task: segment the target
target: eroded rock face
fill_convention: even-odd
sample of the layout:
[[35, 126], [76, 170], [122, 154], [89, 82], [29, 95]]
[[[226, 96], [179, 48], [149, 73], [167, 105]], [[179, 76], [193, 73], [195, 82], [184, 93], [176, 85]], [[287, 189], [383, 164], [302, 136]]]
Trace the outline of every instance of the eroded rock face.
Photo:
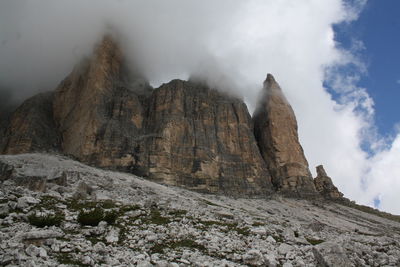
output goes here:
[[271, 179], [265, 163], [262, 158], [253, 135], [251, 118], [244, 102], [197, 83], [174, 80], [153, 91], [139, 79], [128, 82], [127, 71], [124, 65], [122, 53], [110, 37], [106, 37], [96, 50], [92, 59], [81, 64], [57, 88], [53, 105], [55, 122], [62, 137], [62, 151], [75, 157], [84, 162], [101, 167], [114, 168], [144, 176], [168, 184], [182, 186], [195, 190], [213, 193], [260, 195], [269, 194], [272, 190]]
[[143, 126], [143, 108], [138, 95], [134, 90], [138, 87], [146, 87], [146, 83], [139, 84], [135, 79], [135, 89], [127, 79], [127, 72], [121, 51], [111, 37], [106, 36], [96, 50], [92, 59], [79, 65], [57, 88], [53, 105], [54, 111], [54, 117], [62, 137], [62, 149], [64, 153], [72, 155], [85, 162], [98, 166], [128, 170], [137, 164], [134, 151], [137, 144], [137, 138], [140, 134]]
[[245, 194], [267, 194], [273, 189], [268, 171], [258, 149], [252, 130], [251, 119], [246, 106], [241, 100], [231, 97], [197, 83], [174, 80], [156, 89], [150, 99], [148, 105], [148, 113], [146, 130], [148, 137], [146, 141], [148, 164], [150, 176], [167, 184], [180, 185], [196, 190], [210, 192], [223, 192], [230, 195]]
[[39, 94], [25, 101], [12, 115], [9, 120], [8, 124], [4, 129], [3, 134], [0, 134], [0, 152], [3, 154], [18, 154], [39, 151], [43, 152], [48, 151], [55, 151], [59, 149], [60, 143], [60, 137], [56, 129], [53, 119], [52, 103], [54, 96], [53, 92]]
[[342, 199], [343, 195], [333, 183], [331, 178], [327, 175], [322, 165], [316, 166], [317, 176], [314, 180], [314, 183], [317, 191], [323, 196], [328, 199]]
[[308, 167], [308, 163], [298, 139], [297, 126], [297, 122], [293, 111], [282, 91], [279, 85], [271, 74], [268, 74], [266, 81], [264, 83], [263, 96], [253, 116], [254, 128], [254, 132], [259, 148], [264, 159], [272, 176], [272, 180], [278, 191], [284, 194], [292, 196], [315, 196], [317, 193]]
[[313, 196], [317, 194], [297, 133], [297, 125], [294, 113], [272, 75], [268, 75], [264, 85], [264, 95], [252, 120], [243, 101], [193, 81], [174, 80], [154, 90], [148, 84], [139, 74], [132, 73], [127, 69], [122, 52], [110, 36], [106, 36], [96, 49], [92, 57], [81, 63], [60, 84], [54, 93], [42, 94], [27, 101], [12, 115], [7, 132], [0, 146], [2, 153], [9, 154], [54, 150], [72, 156], [81, 161], [95, 166], [126, 171], [167, 184], [181, 186], [203, 192], [233, 195], [269, 195], [274, 189], [289, 196], [302, 197]]

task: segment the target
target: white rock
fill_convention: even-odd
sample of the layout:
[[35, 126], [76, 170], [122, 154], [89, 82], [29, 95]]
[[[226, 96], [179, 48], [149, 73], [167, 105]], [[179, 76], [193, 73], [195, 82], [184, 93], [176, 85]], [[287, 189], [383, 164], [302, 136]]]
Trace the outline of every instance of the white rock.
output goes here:
[[39, 230], [35, 231], [32, 231], [22, 234], [21, 237], [23, 240], [42, 239], [55, 238], [63, 236], [63, 233], [51, 230]]
[[152, 242], [156, 241], [158, 238], [158, 236], [156, 235], [149, 235], [146, 237], [147, 241]]
[[95, 262], [94, 261], [91, 257], [86, 255], [86, 256], [83, 257], [82, 262], [83, 264], [88, 265], [94, 265]]
[[282, 255], [285, 255], [290, 252], [293, 248], [292, 246], [284, 243], [282, 243], [278, 248], [278, 253]]
[[95, 244], [93, 248], [97, 253], [101, 253], [105, 251], [106, 247], [104, 243], [103, 242], [99, 242]]
[[21, 209], [27, 208], [30, 205], [36, 204], [41, 202], [41, 201], [32, 197], [28, 196], [25, 196], [18, 198], [17, 203], [17, 207]]
[[40, 247], [39, 250], [39, 256], [42, 258], [47, 258], [48, 254], [47, 256], [47, 252], [44, 248]]
[[111, 243], [113, 243], [118, 242], [119, 238], [119, 229], [115, 228], [112, 228], [108, 233], [105, 239], [106, 239], [106, 242]]
[[260, 266], [264, 264], [264, 259], [262, 253], [258, 250], [252, 249], [254, 250], [249, 250], [243, 257], [243, 261], [247, 264], [258, 266]]
[[274, 254], [266, 254], [268, 255], [264, 255], [264, 259], [266, 264], [266, 266], [271, 267], [275, 267], [279, 264], [278, 263]]
[[276, 243], [276, 241], [272, 236], [268, 236], [266, 240], [271, 243]]
[[313, 252], [319, 264], [329, 266], [346, 267], [350, 267], [355, 265], [349, 260], [343, 249], [339, 244], [332, 242], [324, 242], [313, 248]]
[[30, 244], [26, 249], [25, 251], [27, 255], [34, 257], [38, 256], [40, 253], [40, 249], [34, 245], [32, 244]]
[[252, 233], [261, 235], [265, 235], [267, 232], [265, 228], [263, 227], [255, 227], [257, 228], [252, 228], [251, 231]]
[[60, 251], [60, 247], [58, 243], [54, 243], [51, 245], [51, 249], [55, 252], [59, 252]]
[[179, 259], [178, 261], [184, 264], [189, 265], [190, 265], [190, 262], [187, 260], [183, 259]]

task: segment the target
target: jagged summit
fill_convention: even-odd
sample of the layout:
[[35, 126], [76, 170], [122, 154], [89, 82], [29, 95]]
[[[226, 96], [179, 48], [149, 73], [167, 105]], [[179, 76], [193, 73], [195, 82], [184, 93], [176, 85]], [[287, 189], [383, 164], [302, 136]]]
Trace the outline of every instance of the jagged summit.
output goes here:
[[[271, 73], [267, 73], [267, 76], [264, 82], [264, 88], [273, 88], [271, 87], [273, 84], [277, 84], [277, 83], [274, 77]], [[280, 87], [278, 86], [275, 88], [280, 90]]]
[[279, 192], [287, 195], [302, 196], [312, 196], [317, 194], [310, 172], [308, 168], [308, 164], [298, 138], [296, 117], [291, 107], [283, 93], [279, 85], [271, 74], [268, 74], [264, 84], [263, 95], [253, 116], [254, 128], [254, 133], [261, 153], [266, 163], [271, 174], [273, 183]]
[[129, 70], [122, 50], [111, 35], [106, 35], [94, 50], [92, 57], [77, 65], [55, 90], [47, 95], [34, 97], [24, 103], [13, 115], [0, 140], [0, 151], [5, 154], [15, 154], [42, 151], [50, 151], [70, 155], [81, 161], [98, 167], [114, 169], [132, 173], [166, 184], [185, 187], [197, 191], [238, 196], [269, 196], [275, 192], [288, 196], [303, 197], [318, 197], [322, 191], [316, 189], [302, 148], [299, 142], [295, 114], [274, 77], [269, 73], [264, 83], [263, 95], [252, 118], [243, 100], [211, 88], [202, 82], [173, 80], [155, 89], [151, 88], [143, 76]]

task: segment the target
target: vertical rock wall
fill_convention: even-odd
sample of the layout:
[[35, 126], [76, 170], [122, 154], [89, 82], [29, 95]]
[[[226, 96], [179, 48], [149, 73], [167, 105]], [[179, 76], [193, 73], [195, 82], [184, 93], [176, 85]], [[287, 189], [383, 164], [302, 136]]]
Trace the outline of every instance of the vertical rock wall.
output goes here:
[[148, 84], [140, 75], [133, 76], [127, 69], [122, 52], [110, 36], [106, 36], [95, 50], [93, 56], [80, 64], [64, 79], [53, 93], [40, 94], [24, 102], [11, 117], [7, 127], [0, 131], [0, 153], [11, 154], [44, 151], [56, 151], [73, 156], [81, 161], [95, 166], [122, 170], [164, 183], [188, 188], [197, 191], [237, 196], [270, 195], [274, 190], [287, 196], [304, 197], [316, 196], [319, 192], [333, 199], [341, 194], [329, 184], [329, 178], [320, 171], [314, 185], [303, 150], [298, 139], [296, 118], [292, 109], [272, 75], [268, 75], [264, 84], [263, 95], [252, 119], [243, 101], [197, 82], [174, 80], [154, 90]]
[[200, 84], [178, 80], [174, 80], [155, 90], [149, 101], [146, 132], [151, 136], [147, 139], [149, 173], [152, 177], [166, 183], [176, 185], [183, 185], [192, 189], [208, 192], [223, 192], [230, 195], [245, 194], [266, 194], [272, 192], [272, 187], [269, 173], [257, 147], [252, 130], [251, 119], [246, 106], [241, 100], [223, 94]]

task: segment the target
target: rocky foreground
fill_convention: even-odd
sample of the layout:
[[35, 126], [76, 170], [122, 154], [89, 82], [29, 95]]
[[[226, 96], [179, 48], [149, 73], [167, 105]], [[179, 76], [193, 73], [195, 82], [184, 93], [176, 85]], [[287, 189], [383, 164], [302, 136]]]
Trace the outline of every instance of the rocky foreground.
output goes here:
[[227, 197], [198, 193], [175, 187], [157, 184], [129, 174], [100, 170], [61, 156], [41, 154], [25, 154], [13, 156], [0, 156], [0, 178], [2, 182], [0, 196], [0, 266], [231, 266], [400, 266], [400, 223], [331, 202], [288, 199], [277, 196], [270, 199], [235, 199]]

